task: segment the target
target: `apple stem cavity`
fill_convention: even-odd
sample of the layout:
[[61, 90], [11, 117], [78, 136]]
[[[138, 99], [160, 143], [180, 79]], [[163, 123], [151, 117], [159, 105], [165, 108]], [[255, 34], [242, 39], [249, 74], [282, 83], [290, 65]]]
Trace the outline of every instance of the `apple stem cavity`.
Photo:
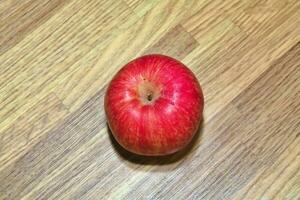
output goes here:
[[157, 99], [158, 99], [160, 95], [160, 91], [159, 87], [158, 87], [152, 83], [144, 79], [143, 80], [140, 84], [139, 84], [137, 92], [140, 100], [144, 105], [151, 104]]

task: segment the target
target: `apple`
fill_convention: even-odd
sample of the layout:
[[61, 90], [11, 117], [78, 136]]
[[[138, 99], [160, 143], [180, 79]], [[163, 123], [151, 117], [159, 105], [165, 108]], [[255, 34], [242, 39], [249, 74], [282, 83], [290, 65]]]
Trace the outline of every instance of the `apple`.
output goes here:
[[204, 101], [202, 90], [198, 81], [194, 74], [182, 63], [170, 57], [162, 55], [145, 55], [134, 60], [125, 65], [113, 78], [109, 84], [105, 96], [104, 103], [108, 124], [114, 137], [119, 144], [127, 150], [139, 155], [156, 156], [171, 154], [180, 150], [187, 146], [196, 133], [200, 123], [201, 124]]

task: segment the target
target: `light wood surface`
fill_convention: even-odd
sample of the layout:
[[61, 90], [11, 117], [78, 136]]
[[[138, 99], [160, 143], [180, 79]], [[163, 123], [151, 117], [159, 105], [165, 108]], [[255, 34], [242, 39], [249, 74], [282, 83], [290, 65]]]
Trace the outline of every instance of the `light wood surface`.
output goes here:
[[[179, 199], [257, 199], [270, 200], [277, 199], [300, 200], [300, 0], [85, 0], [1, 0], [0, 5], [0, 199]], [[182, 152], [168, 157], [152, 158], [139, 157], [126, 152], [111, 138], [106, 122], [103, 107], [103, 98], [107, 84], [114, 74], [130, 60], [148, 53], [166, 54], [182, 61], [196, 74], [202, 85], [205, 97], [204, 120], [197, 136], [189, 147]]]

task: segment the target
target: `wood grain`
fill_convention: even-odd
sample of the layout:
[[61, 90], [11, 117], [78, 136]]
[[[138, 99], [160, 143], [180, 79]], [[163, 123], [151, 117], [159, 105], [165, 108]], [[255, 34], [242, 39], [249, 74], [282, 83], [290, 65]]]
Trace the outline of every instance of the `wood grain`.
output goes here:
[[[168, 0], [164, 1], [148, 0], [49, 0], [45, 1], [35, 0], [2, 0], [0, 4], [0, 199], [173, 199], [281, 199], [300, 200], [300, 15], [300, 2], [296, 0], [283, 0], [255, 1], [245, 0]], [[182, 61], [194, 72], [202, 85], [205, 97], [204, 121], [191, 145], [183, 151], [170, 156], [147, 158], [134, 155], [121, 148], [112, 137], [107, 127], [103, 106], [103, 99], [107, 83], [122, 66], [135, 57], [151, 53], [159, 53], [169, 55]]]

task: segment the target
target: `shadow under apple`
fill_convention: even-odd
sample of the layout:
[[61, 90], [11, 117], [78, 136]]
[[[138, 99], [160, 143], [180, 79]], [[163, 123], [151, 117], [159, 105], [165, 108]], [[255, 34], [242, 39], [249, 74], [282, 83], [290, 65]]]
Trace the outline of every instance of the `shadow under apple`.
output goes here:
[[110, 140], [114, 149], [120, 157], [128, 161], [136, 164], [145, 165], [166, 165], [171, 164], [177, 162], [181, 160], [189, 154], [195, 146], [199, 142], [202, 135], [202, 131], [204, 126], [203, 119], [195, 135], [190, 143], [183, 149], [175, 153], [169, 155], [161, 156], [144, 156], [132, 153], [123, 148], [115, 139], [107, 123], [107, 131], [109, 134]]

